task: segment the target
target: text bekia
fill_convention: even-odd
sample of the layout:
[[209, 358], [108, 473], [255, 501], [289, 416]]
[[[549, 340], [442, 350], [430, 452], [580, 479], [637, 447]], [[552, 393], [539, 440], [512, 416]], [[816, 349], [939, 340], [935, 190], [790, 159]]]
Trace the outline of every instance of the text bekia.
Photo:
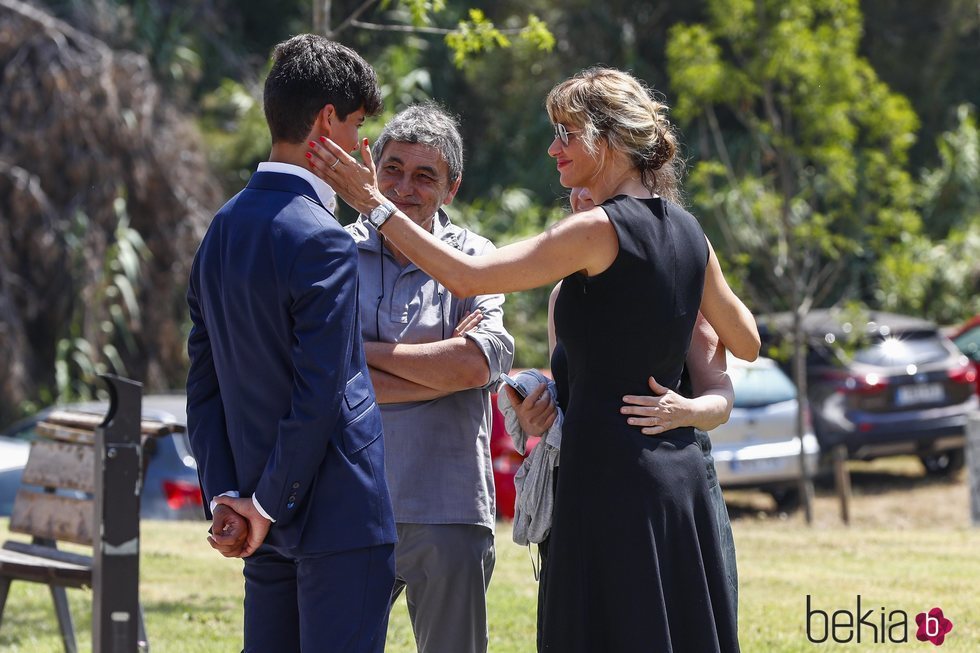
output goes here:
[[[806, 598], [806, 636], [811, 643], [821, 644], [831, 640], [839, 644], [886, 643], [907, 643], [909, 639], [909, 616], [906, 611], [898, 609], [889, 610], [882, 605], [863, 610], [861, 595], [856, 595], [854, 611], [843, 609], [829, 611], [813, 607], [812, 597], [808, 594]], [[953, 622], [945, 616], [941, 608], [934, 607], [927, 612], [918, 613], [915, 617], [915, 639], [921, 642], [928, 642], [940, 647], [953, 629]]]
[[861, 595], [856, 595], [856, 610], [838, 609], [830, 612], [813, 607], [811, 595], [807, 594], [806, 599], [806, 634], [809, 642], [819, 644], [832, 640], [837, 643], [901, 643], [908, 642], [908, 632], [909, 620], [908, 613], [902, 610], [888, 610], [882, 606], [863, 609]]

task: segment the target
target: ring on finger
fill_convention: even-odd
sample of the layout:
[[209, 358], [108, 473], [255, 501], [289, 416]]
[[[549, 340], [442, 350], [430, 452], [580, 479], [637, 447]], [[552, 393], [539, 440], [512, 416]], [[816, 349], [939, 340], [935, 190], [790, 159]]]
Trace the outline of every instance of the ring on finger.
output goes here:
[[333, 170], [340, 162], [341, 161], [339, 157], [337, 157], [336, 161], [330, 167], [331, 170]]

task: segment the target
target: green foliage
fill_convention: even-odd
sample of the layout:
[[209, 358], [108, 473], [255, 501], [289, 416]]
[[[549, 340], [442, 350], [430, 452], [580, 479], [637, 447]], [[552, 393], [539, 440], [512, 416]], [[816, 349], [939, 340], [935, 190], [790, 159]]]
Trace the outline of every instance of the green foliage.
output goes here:
[[[748, 83], [741, 71], [731, 71], [723, 64], [722, 51], [706, 25], [688, 25], [680, 24], [671, 29], [667, 49], [668, 59], [671, 63], [671, 79], [674, 87], [682, 91], [678, 93], [673, 115], [683, 121], [689, 121], [698, 117], [702, 110], [701, 106], [707, 103], [728, 102], [735, 98], [734, 89], [747, 87]], [[737, 80], [725, 79], [732, 72], [744, 78]]]
[[469, 20], [460, 21], [456, 30], [446, 35], [446, 43], [454, 53], [453, 62], [459, 67], [463, 67], [469, 57], [478, 53], [491, 51], [497, 48], [505, 48], [510, 46], [510, 40], [492, 24], [480, 9], [470, 9], [469, 14]]
[[[625, 0], [514, 1], [380, 0], [359, 18], [388, 21], [400, 31], [369, 31], [349, 25], [335, 37], [358, 50], [377, 68], [386, 100], [386, 114], [366, 124], [363, 133], [372, 138], [392, 113], [419, 99], [435, 98], [460, 116], [467, 150], [465, 180], [455, 208], [499, 245], [542, 228], [563, 193], [545, 149], [551, 137], [542, 99], [554, 83], [595, 62], [631, 70], [668, 96], [694, 164], [687, 188], [693, 211], [703, 219], [734, 288], [758, 310], [791, 306], [788, 279], [804, 279], [809, 268], [826, 303], [838, 298], [860, 299], [881, 307], [938, 316], [977, 311], [976, 234], [976, 149], [963, 145], [976, 136], [974, 113], [933, 146], [940, 131], [949, 127], [949, 110], [964, 101], [980, 103], [976, 6], [968, 0], [936, 0], [914, 10], [880, 0], [796, 0], [697, 0], [685, 3], [637, 3]], [[119, 48], [145, 53], [159, 79], [199, 118], [216, 173], [228, 195], [238, 190], [270, 149], [262, 111], [260, 85], [272, 45], [291, 34], [311, 30], [309, 0], [174, 3], [163, 0], [45, 0], [63, 19]], [[508, 320], [521, 319], [518, 354], [521, 364], [543, 364], [545, 289], [507, 299]], [[336, 27], [361, 1], [332, 2]], [[925, 126], [913, 151], [917, 117], [895, 87], [910, 97]], [[452, 50], [444, 36], [460, 23], [466, 29], [455, 37], [461, 50]], [[909, 172], [930, 167], [917, 186]], [[447, 64], [462, 53], [462, 68]], [[496, 32], [512, 46], [501, 48]]]
[[943, 323], [954, 323], [980, 313], [980, 140], [973, 106], [962, 105], [956, 111], [957, 125], [936, 140], [941, 162], [934, 168], [922, 171], [917, 200], [926, 225], [926, 233], [904, 236], [901, 247], [894, 248], [878, 265], [877, 273], [880, 283], [876, 298], [885, 309], [922, 315]]
[[[411, 16], [413, 25], [420, 26], [431, 24], [431, 14], [440, 12], [445, 9], [445, 0], [401, 0], [401, 4], [405, 5]], [[382, 9], [394, 3], [390, 0], [385, 0], [382, 4]]]
[[220, 86], [202, 99], [200, 127], [207, 146], [210, 159], [227, 194], [235, 193], [245, 184], [259, 162], [267, 159], [271, 146], [271, 135], [265, 120], [261, 97], [261, 87], [226, 79]]
[[140, 45], [139, 50], [146, 53], [160, 80], [168, 81], [171, 88], [192, 86], [201, 76], [202, 62], [197, 45], [194, 41], [196, 33], [191, 29], [198, 18], [197, 12], [193, 7], [177, 3], [162, 4], [154, 0], [134, 0], [131, 5], [134, 27], [134, 44]]
[[[76, 304], [65, 334], [58, 342], [55, 369], [58, 402], [92, 399], [92, 389], [98, 385], [98, 375], [110, 372], [126, 375], [126, 368], [118, 347], [123, 347], [128, 353], [138, 350], [133, 332], [139, 328], [142, 313], [138, 299], [142, 282], [142, 265], [152, 256], [139, 233], [131, 227], [125, 199], [121, 191], [113, 204], [118, 220], [113, 241], [106, 250], [99, 282]], [[89, 219], [82, 213], [76, 213], [69, 241], [73, 254], [73, 267], [90, 265], [84, 243]]]
[[546, 23], [534, 14], [530, 14], [527, 19], [527, 25], [521, 29], [520, 38], [527, 42], [537, 50], [541, 51], [552, 52], [556, 42], [554, 37], [548, 28]]
[[903, 243], [901, 234], [913, 236], [921, 230], [914, 204], [911, 179], [905, 167], [918, 122], [907, 100], [889, 89], [857, 51], [863, 29], [857, 0], [708, 0], [708, 21], [700, 24], [676, 24], [671, 30], [666, 54], [680, 120], [702, 136], [699, 160], [693, 168], [689, 188], [697, 211], [714, 220], [730, 251], [739, 252], [729, 258], [759, 311], [783, 310], [839, 300], [856, 291], [858, 299], [871, 299], [863, 284], [876, 261]]
[[373, 62], [379, 78], [385, 105], [385, 110], [382, 115], [372, 121], [377, 127], [378, 134], [386, 121], [396, 113], [411, 105], [432, 99], [432, 72], [421, 65], [421, 53], [426, 47], [426, 41], [418, 37], [410, 37], [402, 44], [389, 46]]
[[[509, 47], [513, 44], [507, 35], [516, 35], [523, 41], [540, 50], [549, 51], [554, 47], [555, 41], [544, 21], [532, 13], [527, 16], [525, 27], [501, 29], [487, 15], [482, 9], [474, 7], [467, 8], [465, 3], [454, 3], [453, 12], [445, 11], [449, 8], [446, 0], [382, 0], [378, 5], [379, 9], [396, 22], [367, 24], [355, 19], [373, 3], [367, 2], [348, 16], [339, 15], [339, 26], [335, 29], [325, 31], [332, 38], [338, 38], [342, 32], [349, 28], [362, 28], [377, 32], [389, 31], [422, 34], [442, 34], [456, 66], [461, 69], [472, 62], [478, 55]], [[435, 26], [437, 15], [443, 13], [451, 14], [462, 11], [464, 15], [452, 30]], [[415, 29], [406, 29], [405, 22]]]
[[940, 161], [936, 168], [922, 172], [920, 184], [920, 201], [925, 229], [932, 238], [945, 238], [951, 229], [968, 227], [980, 218], [980, 132], [977, 125], [976, 110], [972, 105], [962, 104], [956, 108], [957, 125], [951, 130], [943, 133], [937, 140], [937, 149]]
[[880, 282], [876, 298], [883, 309], [928, 317], [942, 324], [957, 323], [972, 315], [980, 314], [980, 218], [964, 228], [953, 230], [945, 240], [934, 241], [923, 235], [909, 237], [902, 248], [897, 248], [880, 262], [877, 270]]
[[[499, 247], [537, 234], [559, 220], [565, 214], [560, 207], [547, 208], [533, 202], [532, 196], [524, 189], [492, 189], [486, 196], [467, 205], [456, 201], [453, 206], [453, 218], [456, 223], [470, 229], [491, 240]], [[535, 289], [507, 295], [504, 311], [505, 326], [516, 340], [515, 367], [550, 367], [547, 330], [547, 305], [551, 287], [546, 286]]]

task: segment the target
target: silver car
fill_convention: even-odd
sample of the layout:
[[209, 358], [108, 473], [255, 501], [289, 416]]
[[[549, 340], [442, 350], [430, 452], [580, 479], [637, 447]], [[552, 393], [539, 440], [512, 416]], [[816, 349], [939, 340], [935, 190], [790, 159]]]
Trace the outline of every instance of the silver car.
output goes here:
[[0, 516], [10, 515], [17, 490], [21, 484], [21, 477], [28, 458], [29, 448], [28, 442], [5, 436], [0, 436]]
[[[729, 421], [711, 432], [712, 450], [720, 483], [724, 488], [758, 487], [771, 493], [781, 508], [793, 507], [798, 499], [797, 485], [800, 475], [800, 440], [796, 433], [796, 423], [799, 407], [795, 385], [772, 359], [761, 357], [751, 364], [729, 356], [728, 365], [734, 388], [734, 405]], [[811, 474], [816, 473], [819, 456], [819, 445], [813, 433], [808, 412], [804, 406], [806, 430], [803, 440], [806, 463]]]

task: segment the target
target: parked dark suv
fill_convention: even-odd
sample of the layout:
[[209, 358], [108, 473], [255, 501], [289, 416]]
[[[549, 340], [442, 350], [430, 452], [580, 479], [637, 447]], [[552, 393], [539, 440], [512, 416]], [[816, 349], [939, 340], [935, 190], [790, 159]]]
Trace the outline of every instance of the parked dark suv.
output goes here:
[[[976, 370], [972, 364], [934, 324], [922, 319], [872, 311], [866, 324], [851, 324], [838, 310], [812, 310], [803, 324], [809, 341], [807, 368], [808, 393], [816, 435], [822, 451], [829, 452], [838, 444], [846, 445], [851, 458], [867, 460], [888, 455], [911, 454], [918, 455], [929, 473], [948, 474], [963, 467], [967, 414], [979, 407], [974, 389]], [[767, 339], [773, 338], [776, 325], [783, 331], [789, 323], [790, 315], [778, 314], [761, 321]], [[855, 349], [848, 356], [841, 344], [863, 333]]]

